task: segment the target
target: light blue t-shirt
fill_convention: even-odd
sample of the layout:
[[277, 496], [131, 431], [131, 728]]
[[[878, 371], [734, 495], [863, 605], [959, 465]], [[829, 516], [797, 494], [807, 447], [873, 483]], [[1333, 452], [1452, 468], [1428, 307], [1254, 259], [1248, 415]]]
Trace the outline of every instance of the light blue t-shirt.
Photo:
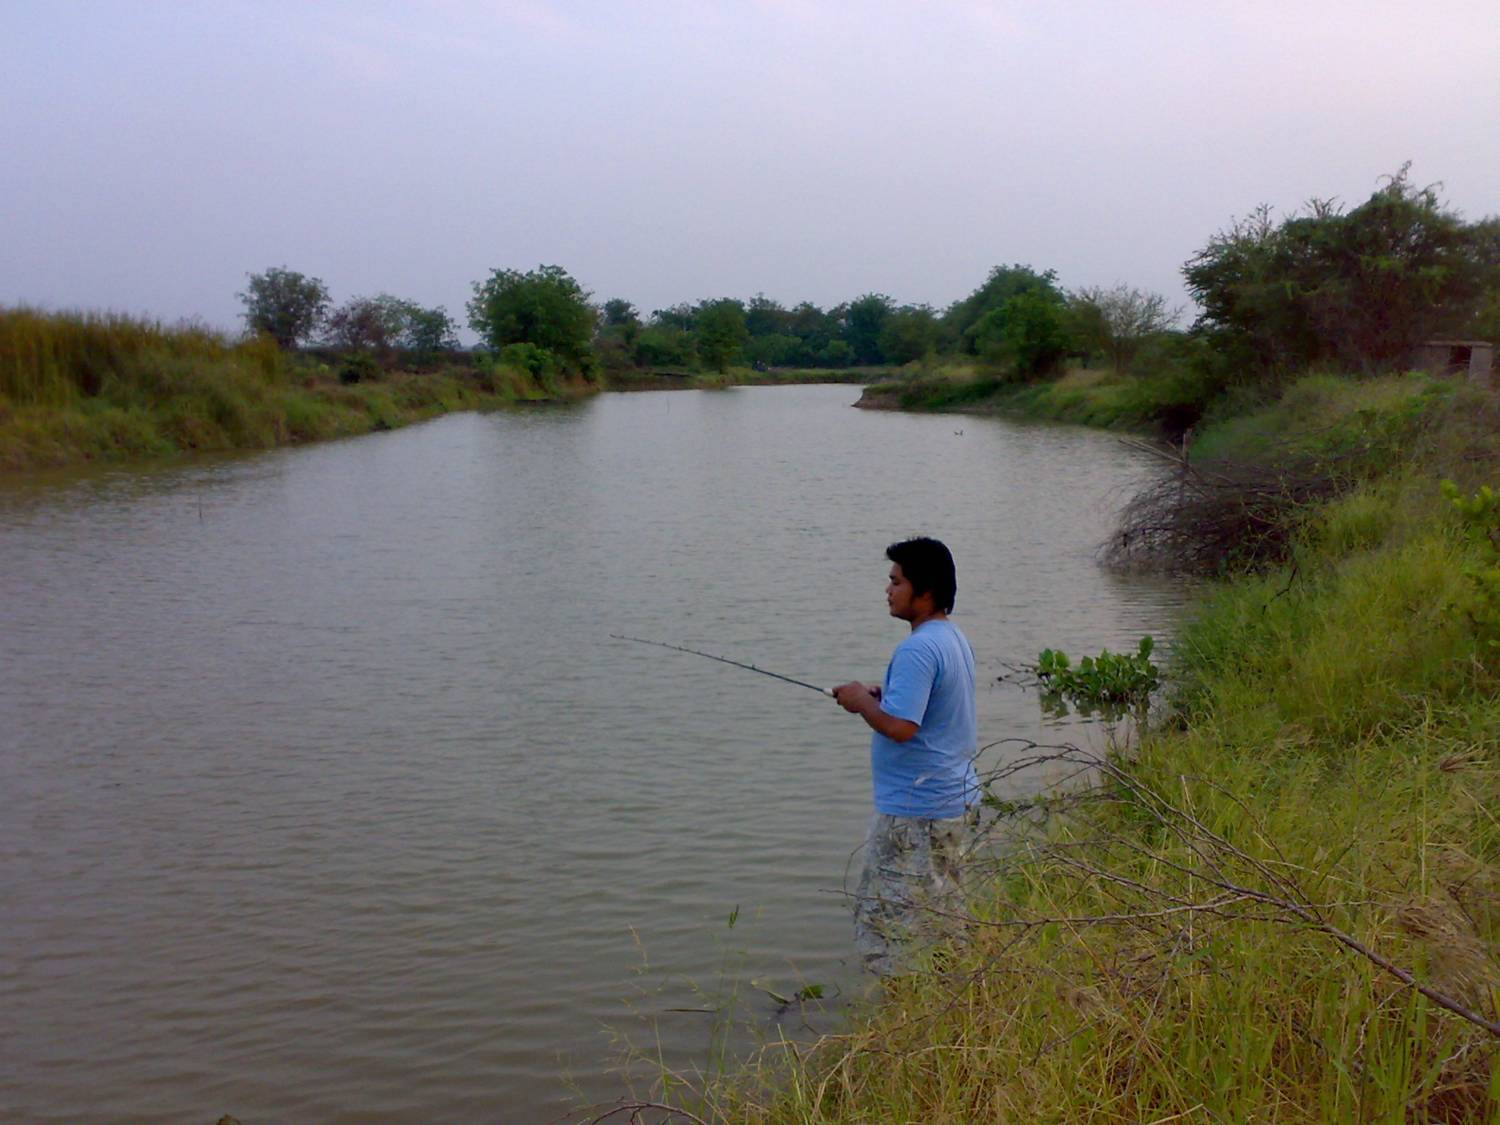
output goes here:
[[881, 708], [890, 715], [919, 724], [916, 736], [902, 744], [877, 733], [872, 736], [871, 759], [876, 811], [890, 815], [930, 818], [957, 817], [978, 800], [978, 784], [973, 762], [977, 744], [975, 709], [975, 663], [972, 648], [960, 630], [945, 618], [923, 623], [895, 648], [882, 687]]

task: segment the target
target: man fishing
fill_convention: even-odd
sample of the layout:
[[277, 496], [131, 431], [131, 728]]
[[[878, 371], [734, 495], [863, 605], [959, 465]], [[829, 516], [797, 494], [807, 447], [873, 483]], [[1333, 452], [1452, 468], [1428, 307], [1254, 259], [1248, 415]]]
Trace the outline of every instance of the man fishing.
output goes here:
[[932, 538], [915, 538], [890, 545], [885, 553], [892, 564], [886, 592], [890, 615], [910, 623], [911, 633], [896, 647], [881, 685], [848, 682], [833, 689], [833, 697], [847, 711], [861, 716], [872, 730], [871, 761], [875, 806], [854, 908], [855, 942], [867, 969], [882, 977], [905, 969], [907, 947], [920, 932], [938, 930], [962, 910], [960, 866], [967, 843], [967, 812], [980, 796], [973, 760], [977, 743], [974, 654], [962, 632], [948, 619], [956, 594], [955, 568], [948, 547]]

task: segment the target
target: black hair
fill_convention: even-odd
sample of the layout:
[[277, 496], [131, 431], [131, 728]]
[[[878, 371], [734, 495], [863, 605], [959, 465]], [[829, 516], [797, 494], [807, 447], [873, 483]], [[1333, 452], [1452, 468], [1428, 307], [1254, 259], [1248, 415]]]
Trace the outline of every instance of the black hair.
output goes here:
[[936, 608], [944, 612], [952, 612], [956, 593], [956, 579], [953, 558], [948, 548], [940, 541], [926, 537], [918, 537], [891, 544], [886, 550], [886, 556], [892, 562], [900, 566], [903, 574], [912, 585], [914, 596], [932, 593]]

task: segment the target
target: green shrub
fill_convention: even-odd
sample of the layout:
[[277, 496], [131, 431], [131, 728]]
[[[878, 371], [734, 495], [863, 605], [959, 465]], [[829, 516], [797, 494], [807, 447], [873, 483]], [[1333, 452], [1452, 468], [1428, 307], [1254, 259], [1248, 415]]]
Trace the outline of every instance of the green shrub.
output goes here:
[[529, 343], [513, 343], [502, 348], [499, 353], [499, 363], [528, 374], [547, 392], [556, 392], [559, 367], [557, 357], [549, 349]]
[[340, 363], [338, 375], [340, 383], [348, 385], [377, 380], [381, 374], [381, 368], [373, 356], [362, 352], [347, 354]]

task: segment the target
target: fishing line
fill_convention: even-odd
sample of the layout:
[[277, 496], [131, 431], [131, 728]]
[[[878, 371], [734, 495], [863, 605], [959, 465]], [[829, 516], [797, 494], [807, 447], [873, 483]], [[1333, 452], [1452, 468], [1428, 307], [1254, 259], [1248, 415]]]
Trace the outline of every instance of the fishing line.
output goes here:
[[686, 647], [626, 635], [610, 634], [610, 638], [660, 647], [705, 658], [754, 672], [812, 690], [826, 696], [834, 696], [832, 691], [797, 679], [741, 662]]

